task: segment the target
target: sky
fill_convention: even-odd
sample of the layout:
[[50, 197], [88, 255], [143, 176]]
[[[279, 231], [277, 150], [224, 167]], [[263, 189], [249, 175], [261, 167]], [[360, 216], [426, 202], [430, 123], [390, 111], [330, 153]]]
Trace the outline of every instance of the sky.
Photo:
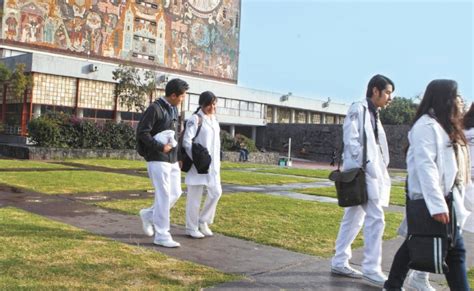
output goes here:
[[367, 84], [372, 76], [380, 73], [392, 79], [395, 84], [394, 96], [413, 98], [422, 94], [428, 83], [434, 79], [445, 78], [457, 80], [462, 95], [469, 102], [474, 102], [473, 81], [474, 58], [473, 29], [474, 0], [452, 1], [439, 1], [375, 0], [369, 1], [355, 0], [349, 1], [329, 0], [242, 0], [238, 83], [240, 86], [285, 94], [289, 92], [296, 96], [325, 100], [329, 97], [333, 103], [347, 103], [364, 98]]

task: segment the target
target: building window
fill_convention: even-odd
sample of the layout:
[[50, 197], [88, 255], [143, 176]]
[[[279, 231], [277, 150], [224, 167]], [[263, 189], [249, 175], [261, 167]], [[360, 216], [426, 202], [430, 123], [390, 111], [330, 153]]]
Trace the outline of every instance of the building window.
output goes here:
[[312, 123], [315, 124], [321, 124], [321, 114], [317, 113], [312, 113]]
[[326, 115], [326, 124], [334, 124], [335, 119], [334, 115]]
[[278, 123], [288, 123], [290, 122], [291, 110], [288, 108], [278, 108], [277, 116], [278, 118]]
[[306, 113], [303, 111], [297, 111], [296, 116], [296, 123], [306, 123]]

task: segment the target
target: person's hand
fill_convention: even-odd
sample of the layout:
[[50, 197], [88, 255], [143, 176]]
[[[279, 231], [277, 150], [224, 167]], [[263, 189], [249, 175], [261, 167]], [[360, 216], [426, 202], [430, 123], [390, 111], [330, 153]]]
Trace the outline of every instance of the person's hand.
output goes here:
[[450, 220], [448, 213], [438, 213], [440, 214], [436, 214], [432, 216], [434, 220], [435, 220], [439, 222], [444, 224], [448, 224]]
[[163, 149], [163, 153], [168, 153], [174, 148], [170, 145], [172, 144], [168, 144], [164, 145]]

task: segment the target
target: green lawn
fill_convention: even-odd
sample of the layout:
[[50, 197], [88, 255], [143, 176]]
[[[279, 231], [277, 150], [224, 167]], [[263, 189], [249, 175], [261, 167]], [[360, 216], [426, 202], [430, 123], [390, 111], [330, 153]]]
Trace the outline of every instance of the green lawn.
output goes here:
[[316, 180], [302, 177], [296, 177], [280, 175], [270, 175], [262, 173], [251, 172], [241, 171], [235, 171], [225, 170], [221, 172], [221, 179], [223, 184], [251, 185], [267, 185], [274, 184], [281, 185], [291, 183], [304, 183], [313, 182]]
[[473, 287], [474, 289], [474, 268], [471, 268], [468, 272], [468, 278], [471, 289], [471, 291]]
[[114, 169], [146, 169], [146, 161], [142, 160], [141, 161], [131, 160], [108, 159], [69, 159], [65, 162], [78, 163], [76, 164], [95, 166], [104, 167]]
[[128, 190], [143, 190], [152, 189], [151, 183], [149, 179], [145, 177], [139, 177], [127, 175], [94, 171], [55, 171], [53, 172], [2, 172], [0, 175], [0, 182], [13, 186], [27, 189], [48, 194], [62, 194], [86, 192], [125, 191]]
[[[302, 189], [294, 189], [293, 191], [300, 193], [311, 195], [328, 197], [337, 198], [336, 190], [334, 186], [328, 187], [318, 187]], [[398, 187], [394, 186], [396, 187], [391, 187], [391, 191], [390, 204], [394, 205], [405, 206], [405, 192], [403, 187]]]
[[150, 290], [177, 289], [196, 290], [239, 278], [239, 277], [222, 273], [211, 268], [171, 258], [161, 253], [121, 243], [91, 234], [76, 228], [13, 208], [0, 208], [0, 228], [2, 233], [0, 237], [0, 290], [67, 290], [71, 289], [82, 290], [120, 290], [131, 289]]
[[[222, 196], [218, 206], [215, 222], [211, 228], [217, 232], [230, 236], [253, 241], [259, 243], [283, 248], [299, 252], [325, 257], [330, 257], [333, 252], [334, 244], [343, 212], [342, 208], [332, 204], [313, 202], [255, 193], [241, 193]], [[141, 208], [151, 205], [152, 199], [139, 199], [135, 200], [122, 200], [96, 203], [99, 206], [136, 215]], [[403, 217], [402, 213], [386, 213], [386, 224], [385, 239], [390, 239], [396, 237], [396, 231]], [[185, 199], [180, 199], [172, 211], [172, 223], [184, 225], [184, 211]], [[361, 236], [354, 243], [354, 247], [362, 246]]]
[[238, 162], [240, 163], [224, 161], [221, 164], [221, 169], [224, 170], [230, 169], [228, 170], [237, 169], [253, 169], [264, 168], [268, 168], [277, 167], [274, 165], [265, 164], [261, 164], [242, 162]]
[[43, 162], [34, 161], [26, 160], [4, 159], [0, 159], [0, 169], [12, 169], [16, 168], [21, 169], [29, 169], [27, 168], [36, 169], [64, 169], [71, 168], [73, 167]]
[[331, 171], [330, 170], [320, 169], [310, 169], [288, 168], [283, 168], [278, 168], [266, 169], [258, 170], [258, 172], [266, 173], [270, 173], [286, 175], [292, 175], [308, 177], [313, 178], [322, 178], [327, 179]]

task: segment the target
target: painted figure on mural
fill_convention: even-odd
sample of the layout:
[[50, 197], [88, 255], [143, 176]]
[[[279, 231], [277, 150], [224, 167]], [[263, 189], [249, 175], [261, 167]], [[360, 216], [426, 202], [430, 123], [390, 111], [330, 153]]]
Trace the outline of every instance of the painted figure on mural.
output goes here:
[[5, 22], [7, 26], [6, 31], [6, 39], [11, 40], [16, 40], [17, 35], [18, 31], [17, 33], [18, 22], [16, 18], [13, 14], [10, 14], [6, 20]]

